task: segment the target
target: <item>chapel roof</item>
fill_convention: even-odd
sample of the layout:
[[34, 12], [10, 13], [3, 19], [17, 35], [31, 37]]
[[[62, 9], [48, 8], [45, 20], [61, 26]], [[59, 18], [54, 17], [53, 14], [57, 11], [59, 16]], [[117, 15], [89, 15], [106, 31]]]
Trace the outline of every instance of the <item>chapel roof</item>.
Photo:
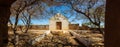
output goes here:
[[60, 19], [64, 20], [68, 20], [66, 17], [59, 13], [56, 14], [56, 15], [50, 18], [50, 20], [60, 20]]

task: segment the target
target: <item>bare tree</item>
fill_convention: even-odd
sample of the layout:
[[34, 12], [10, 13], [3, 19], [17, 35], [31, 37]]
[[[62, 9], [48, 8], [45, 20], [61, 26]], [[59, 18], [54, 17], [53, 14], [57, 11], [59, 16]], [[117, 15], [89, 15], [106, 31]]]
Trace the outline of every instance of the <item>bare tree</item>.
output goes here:
[[[20, 18], [19, 18], [22, 12], [25, 12], [23, 11], [27, 9], [27, 7], [28, 7], [34, 4], [34, 3], [40, 1], [38, 0], [32, 0], [32, 3], [31, 1], [27, 1], [27, 0], [26, 1], [22, 0], [17, 0], [13, 5], [11, 8], [11, 10], [13, 13], [11, 14], [15, 15], [15, 23], [11, 25], [13, 25], [12, 29], [13, 29], [14, 36], [13, 40], [14, 42], [13, 43], [14, 47], [16, 47], [17, 44], [16, 43], [20, 40], [15, 40], [19, 38], [17, 36], [19, 35], [16, 33], [17, 29], [17, 26]], [[27, 16], [29, 17], [27, 19], [25, 15], [23, 15], [25, 19], [27, 24], [26, 27], [27, 27], [25, 31], [25, 34], [27, 32], [30, 25], [30, 22], [31, 16]], [[11, 21], [11, 23], [12, 23], [12, 22]], [[17, 37], [17, 38], [16, 39], [16, 37]]]
[[85, 16], [92, 24], [96, 25], [99, 29], [98, 29], [102, 35], [103, 34], [104, 34], [100, 27], [102, 25], [99, 25], [103, 22], [104, 24], [103, 20], [104, 21], [105, 5], [105, 0], [64, 0], [66, 1], [62, 1], [62, 3], [66, 3], [70, 5], [71, 6], [71, 10], [72, 9], [78, 13], [79, 13]]
[[[15, 40], [20, 38], [18, 38], [19, 36], [18, 33], [16, 31], [19, 31], [17, 29], [18, 28], [18, 23], [20, 19], [24, 24], [25, 29], [22, 29], [22, 27], [21, 27], [22, 32], [27, 33], [29, 28], [30, 28], [31, 18], [37, 16], [37, 14], [34, 13], [37, 13], [34, 11], [39, 10], [40, 13], [42, 13], [44, 9], [42, 8], [42, 6], [41, 6], [41, 2], [44, 2], [47, 3], [48, 1], [44, 1], [44, 0], [30, 0], [28, 1], [28, 0], [18, 0], [11, 6], [11, 11], [12, 13], [11, 16], [15, 17], [15, 23], [13, 23], [10, 21], [11, 24], [13, 26], [12, 28], [14, 33], [14, 37], [13, 40], [14, 41], [13, 44], [14, 44], [14, 46], [16, 47], [19, 40]], [[25, 30], [23, 31], [23, 30]], [[52, 1], [51, 1], [52, 2]], [[18, 36], [18, 37], [17, 36]]]

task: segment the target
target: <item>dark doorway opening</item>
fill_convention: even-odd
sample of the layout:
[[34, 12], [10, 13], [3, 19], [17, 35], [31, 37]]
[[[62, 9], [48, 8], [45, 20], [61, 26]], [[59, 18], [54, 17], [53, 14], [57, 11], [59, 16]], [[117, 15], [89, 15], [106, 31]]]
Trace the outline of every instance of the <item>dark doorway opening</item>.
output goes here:
[[62, 28], [62, 23], [60, 22], [56, 22], [56, 24], [57, 30], [61, 30]]

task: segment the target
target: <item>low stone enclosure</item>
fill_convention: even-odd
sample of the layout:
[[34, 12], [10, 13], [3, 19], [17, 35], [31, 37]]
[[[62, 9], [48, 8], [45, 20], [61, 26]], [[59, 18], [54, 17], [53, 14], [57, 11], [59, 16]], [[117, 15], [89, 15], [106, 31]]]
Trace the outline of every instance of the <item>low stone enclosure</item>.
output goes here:
[[[74, 24], [69, 21], [68, 18], [67, 18], [63, 15], [59, 13], [58, 13], [49, 19], [49, 23], [46, 25], [30, 25], [30, 29], [34, 29], [45, 30], [88, 30], [89, 28], [89, 27], [84, 25], [80, 26], [79, 25], [78, 23], [74, 23]], [[16, 29], [21, 30], [19, 29], [23, 29], [27, 28], [23, 25], [19, 25], [17, 26], [18, 28]], [[8, 23], [9, 27], [10, 31], [11, 30], [10, 26], [11, 27]]]
[[[33, 47], [57, 47], [55, 46], [60, 47], [68, 47], [66, 46], [71, 47], [104, 47], [104, 38], [101, 34], [95, 33], [91, 33], [91, 31], [89, 30], [63, 30], [65, 31], [59, 30], [53, 30], [55, 31], [46, 30], [41, 33], [41, 30], [32, 30], [31, 31], [26, 34], [26, 35], [24, 34], [20, 34], [19, 37], [22, 38], [27, 35], [30, 37], [27, 38], [27, 42], [26, 40], [24, 43], [25, 44], [21, 44], [20, 42], [21, 42], [26, 39], [20, 40], [19, 41], [20, 45], [19, 43], [18, 45], [20, 47], [27, 45], [28, 47], [32, 46]], [[26, 45], [25, 42], [27, 43]], [[36, 31], [36, 33], [34, 32]]]

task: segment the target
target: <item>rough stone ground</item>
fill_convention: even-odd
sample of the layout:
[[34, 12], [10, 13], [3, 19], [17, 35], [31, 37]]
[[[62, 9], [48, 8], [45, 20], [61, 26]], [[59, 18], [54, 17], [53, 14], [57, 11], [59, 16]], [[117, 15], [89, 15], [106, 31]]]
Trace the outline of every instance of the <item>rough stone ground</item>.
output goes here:
[[54, 31], [55, 32], [50, 32], [52, 33], [48, 35], [43, 39], [35, 45], [33, 46], [38, 47], [79, 47], [83, 45], [78, 44], [72, 37], [69, 33], [58, 32]]
[[73, 34], [75, 34], [77, 39], [81, 41], [82, 39], [82, 42], [89, 46], [104, 47], [104, 38], [102, 34], [97, 33], [93, 33], [90, 31], [82, 30], [84, 31], [80, 30], [82, 31], [75, 31], [73, 32], [72, 30]]
[[[24, 34], [20, 32], [18, 32], [20, 37], [19, 36], [20, 41], [19, 39], [19, 43], [18, 47], [83, 47], [83, 45], [79, 43], [77, 43], [79, 42], [75, 40], [75, 36], [72, 36], [69, 32], [65, 33], [61, 31], [51, 31], [50, 34], [46, 35], [45, 36], [42, 40], [38, 42], [33, 45], [32, 45], [28, 43], [29, 41], [28, 40], [32, 39], [38, 36], [43, 35], [46, 30], [40, 30], [42, 31], [38, 30], [32, 30], [30, 31], [26, 34]], [[92, 33], [85, 31], [73, 31], [78, 34], [80, 38], [84, 38], [84, 40], [87, 40], [85, 41], [90, 42], [90, 44], [94, 46], [95, 45], [104, 45], [104, 43], [103, 36], [100, 34]], [[8, 47], [13, 47], [12, 43], [10, 43], [9, 42]], [[13, 38], [12, 37], [12, 33], [9, 32], [10, 38]], [[10, 40], [12, 39], [8, 39]]]
[[[18, 35], [16, 36], [20, 36], [16, 38], [20, 39], [18, 41], [19, 44], [16, 46], [21, 47], [27, 47], [28, 45], [28, 47], [32, 45], [27, 43], [30, 42], [28, 41], [40, 35], [45, 34], [43, 33], [47, 30], [29, 30], [28, 33], [24, 33], [20, 31], [17, 31]], [[8, 43], [8, 47], [13, 47], [13, 44], [11, 42], [13, 42], [13, 40], [14, 36], [12, 31], [10, 31], [8, 32], [9, 36], [9, 40], [10, 42]]]

